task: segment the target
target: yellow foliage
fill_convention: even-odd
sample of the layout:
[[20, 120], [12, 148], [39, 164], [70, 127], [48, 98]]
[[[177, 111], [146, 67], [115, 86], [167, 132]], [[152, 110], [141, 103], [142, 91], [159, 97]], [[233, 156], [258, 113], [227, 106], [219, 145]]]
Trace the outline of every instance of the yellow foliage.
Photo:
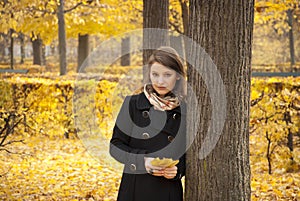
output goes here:
[[[108, 146], [107, 142], [110, 137], [115, 118], [124, 97], [134, 91], [139, 78], [133, 77], [130, 73], [133, 69], [120, 68], [114, 77], [107, 79], [100, 79], [73, 75], [58, 77], [51, 75], [35, 78], [30, 75], [18, 76], [8, 76], [0, 80], [0, 90], [2, 97], [0, 101], [0, 111], [5, 119], [8, 110], [27, 117], [25, 122], [16, 128], [12, 140], [25, 139], [25, 144], [10, 145], [13, 151], [25, 153], [22, 155], [10, 155], [4, 151], [0, 152], [0, 176], [0, 200], [89, 200], [115, 200], [121, 174], [115, 174], [115, 169], [122, 170], [112, 162], [108, 154]], [[268, 79], [252, 79], [250, 125], [250, 149], [252, 200], [299, 200], [300, 173], [299, 175], [300, 151], [296, 144], [292, 153], [286, 146], [288, 132], [297, 133], [300, 127], [299, 111], [293, 108], [292, 105], [299, 107], [300, 103], [299, 88], [300, 82], [299, 78], [272, 78]], [[274, 174], [268, 175], [268, 162], [266, 157], [268, 142], [268, 138], [271, 142], [270, 146], [273, 151], [270, 155]], [[73, 132], [80, 136], [80, 140], [73, 137], [67, 140], [63, 138], [64, 134]], [[86, 142], [91, 142], [88, 151], [93, 151], [94, 159], [88, 154], [82, 144], [87, 146]], [[290, 114], [291, 122], [286, 121], [284, 114]], [[83, 129], [75, 131], [75, 126]], [[129, 73], [128, 77], [121, 75]], [[4, 122], [0, 118], [0, 125]], [[295, 136], [295, 140], [300, 140]], [[289, 159], [293, 157], [293, 162]]]
[[1, 161], [0, 162], [0, 174], [3, 175], [0, 179], [0, 200], [77, 200], [86, 200], [90, 199], [97, 200], [105, 200], [114, 201], [116, 197], [117, 189], [121, 175], [106, 164], [93, 158], [88, 154], [80, 141], [78, 140], [51, 139], [43, 137], [30, 137], [25, 140], [25, 144], [15, 147], [16, 152], [22, 153], [22, 155], [10, 155], [4, 152], [0, 152]]

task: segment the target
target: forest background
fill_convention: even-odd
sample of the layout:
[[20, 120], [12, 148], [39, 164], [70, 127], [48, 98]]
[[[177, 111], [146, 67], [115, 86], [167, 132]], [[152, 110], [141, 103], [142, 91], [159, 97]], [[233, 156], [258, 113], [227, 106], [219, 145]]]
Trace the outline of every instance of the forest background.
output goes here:
[[[141, 52], [123, 56], [108, 66], [102, 66], [102, 73], [97, 72], [100, 67], [89, 69], [90, 74], [78, 75], [80, 67], [86, 57], [102, 42], [127, 31], [142, 28], [142, 19], [143, 1], [106, 0], [102, 1], [89, 0], [83, 1], [74, 0], [65, 2], [63, 9], [57, 1], [6, 1], [1, 1], [0, 50], [1, 89], [0, 112], [0, 200], [115, 200], [121, 174], [119, 165], [111, 161], [107, 153], [107, 141], [110, 137], [115, 116], [125, 95], [130, 94], [135, 81], [126, 82], [126, 88], [120, 86], [119, 81], [126, 75], [143, 65]], [[300, 78], [296, 77], [253, 77], [251, 87], [250, 153], [252, 200], [300, 200], [300, 194]], [[255, 5], [255, 20], [252, 59], [252, 72], [293, 72], [296, 76], [300, 69], [300, 16], [299, 1], [278, 1], [256, 0]], [[189, 2], [184, 0], [171, 0], [169, 8], [170, 14], [169, 28], [175, 37], [184, 33], [185, 8]], [[75, 129], [76, 117], [84, 115], [88, 119], [94, 119], [93, 123], [84, 122], [91, 133], [102, 133], [94, 137], [93, 144], [87, 144], [84, 139], [85, 133]], [[60, 59], [62, 38], [66, 37], [65, 62]], [[119, 36], [121, 47], [129, 48], [128, 38]], [[59, 24], [65, 22], [65, 36], [59, 35]], [[92, 110], [96, 117], [89, 116], [86, 108], [92, 104], [96, 106]], [[115, 51], [116, 47], [109, 46], [105, 53]], [[80, 82], [83, 76], [88, 76], [88, 82]], [[73, 108], [74, 103], [78, 105], [77, 111]]]

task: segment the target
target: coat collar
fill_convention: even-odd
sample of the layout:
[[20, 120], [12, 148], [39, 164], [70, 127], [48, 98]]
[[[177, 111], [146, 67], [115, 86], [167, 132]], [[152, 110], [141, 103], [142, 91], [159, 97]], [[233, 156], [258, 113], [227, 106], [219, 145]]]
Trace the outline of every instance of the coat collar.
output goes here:
[[[141, 110], [145, 110], [145, 109], [149, 110], [152, 106], [147, 98], [143, 92], [139, 94], [137, 98], [137, 101], [136, 105], [137, 109]], [[181, 103], [180, 106], [179, 106], [172, 110], [172, 111], [182, 114], [180, 113], [185, 114], [186, 112], [186, 105], [185, 103]]]

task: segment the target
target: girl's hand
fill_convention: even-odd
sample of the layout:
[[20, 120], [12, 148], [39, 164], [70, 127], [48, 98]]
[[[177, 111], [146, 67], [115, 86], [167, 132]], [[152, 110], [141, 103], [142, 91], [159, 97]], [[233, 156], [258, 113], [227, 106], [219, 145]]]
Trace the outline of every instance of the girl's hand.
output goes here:
[[145, 165], [145, 167], [148, 173], [154, 176], [164, 176], [164, 170], [163, 172], [162, 168], [155, 166], [151, 165], [151, 161], [155, 158], [148, 157], [144, 157]]
[[177, 172], [177, 166], [174, 166], [170, 168], [165, 168], [163, 172], [164, 172], [163, 176], [168, 179], [172, 179], [176, 176]]

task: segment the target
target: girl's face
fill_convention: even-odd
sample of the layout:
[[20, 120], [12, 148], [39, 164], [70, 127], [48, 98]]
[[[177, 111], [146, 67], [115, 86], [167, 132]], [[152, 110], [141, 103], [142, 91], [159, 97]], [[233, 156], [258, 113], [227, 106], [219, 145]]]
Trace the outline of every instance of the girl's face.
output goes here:
[[156, 62], [152, 64], [152, 65], [150, 68], [150, 79], [154, 89], [162, 97], [164, 96], [173, 89], [176, 83], [176, 81], [180, 78], [177, 75], [176, 71], [167, 67], [162, 65], [162, 64]]

